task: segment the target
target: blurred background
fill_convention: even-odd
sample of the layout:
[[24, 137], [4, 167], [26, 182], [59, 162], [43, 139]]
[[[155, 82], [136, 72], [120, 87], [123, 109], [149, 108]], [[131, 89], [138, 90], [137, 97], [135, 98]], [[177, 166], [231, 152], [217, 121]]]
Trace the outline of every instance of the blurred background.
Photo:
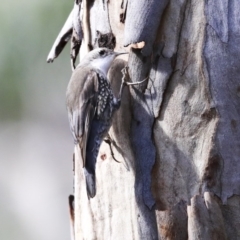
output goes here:
[[72, 193], [72, 163], [73, 143], [69, 128], [65, 104], [65, 92], [71, 74], [69, 53], [70, 51], [68, 44], [62, 54], [51, 64], [46, 63], [47, 56], [73, 5], [73, 0], [43, 0], [39, 1], [27, 0], [11, 1], [1, 0], [0, 11], [0, 27], [1, 31], [0, 38], [0, 239], [15, 240], [66, 240], [70, 239], [68, 207], [68, 195]]

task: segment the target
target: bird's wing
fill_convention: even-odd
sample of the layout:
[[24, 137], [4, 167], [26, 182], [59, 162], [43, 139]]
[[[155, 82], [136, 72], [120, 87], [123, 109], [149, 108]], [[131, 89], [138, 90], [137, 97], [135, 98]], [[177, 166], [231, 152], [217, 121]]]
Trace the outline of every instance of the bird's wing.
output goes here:
[[[77, 91], [75, 91], [75, 96], [73, 97], [74, 101], [72, 101], [73, 107], [69, 114], [70, 126], [72, 132], [75, 139], [79, 144], [83, 160], [83, 167], [85, 166], [86, 156], [86, 146], [87, 144], [92, 121], [96, 112], [97, 103], [98, 81], [98, 74], [94, 71], [90, 71], [87, 75], [84, 81], [76, 83], [82, 85], [74, 87], [79, 87]], [[69, 110], [69, 105], [68, 108]]]

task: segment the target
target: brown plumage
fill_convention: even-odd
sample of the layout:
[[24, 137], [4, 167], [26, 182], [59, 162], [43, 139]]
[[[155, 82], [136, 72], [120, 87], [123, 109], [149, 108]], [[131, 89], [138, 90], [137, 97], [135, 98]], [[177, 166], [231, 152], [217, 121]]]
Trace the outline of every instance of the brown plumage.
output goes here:
[[100, 145], [104, 137], [107, 133], [111, 125], [111, 121], [114, 111], [119, 108], [121, 99], [113, 97], [111, 86], [107, 78], [107, 72], [114, 58], [123, 53], [118, 53], [106, 48], [99, 48], [88, 53], [72, 74], [67, 90], [67, 108], [71, 132], [72, 132], [75, 144], [79, 144], [81, 151], [81, 155], [83, 163], [88, 195], [91, 198], [95, 196], [96, 192], [95, 169], [96, 161]]

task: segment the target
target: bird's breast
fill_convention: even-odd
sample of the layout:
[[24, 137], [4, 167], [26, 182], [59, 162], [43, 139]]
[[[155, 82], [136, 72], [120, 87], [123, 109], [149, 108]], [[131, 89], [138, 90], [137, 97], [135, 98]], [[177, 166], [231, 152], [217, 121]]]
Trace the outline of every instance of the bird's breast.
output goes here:
[[98, 98], [97, 103], [98, 101], [97, 108], [97, 116], [99, 119], [106, 120], [106, 121], [111, 119], [113, 112], [112, 101], [113, 103], [113, 95], [111, 87], [107, 80], [103, 81], [104, 80], [100, 79], [99, 84]]

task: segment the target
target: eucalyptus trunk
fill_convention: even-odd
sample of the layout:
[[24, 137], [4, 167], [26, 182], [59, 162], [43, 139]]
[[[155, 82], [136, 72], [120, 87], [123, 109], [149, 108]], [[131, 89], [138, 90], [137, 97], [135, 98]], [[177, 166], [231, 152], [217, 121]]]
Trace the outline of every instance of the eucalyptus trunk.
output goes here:
[[83, 33], [81, 41], [80, 58], [91, 49], [100, 46], [105, 46], [120, 51], [129, 51], [128, 63], [124, 59], [116, 59], [108, 74], [116, 95], [122, 79], [121, 69], [128, 64], [131, 81], [136, 82], [148, 78], [142, 85], [125, 88], [120, 110], [116, 113], [109, 133], [113, 141], [113, 150], [115, 161], [112, 156], [109, 145], [102, 143], [96, 165], [97, 193], [93, 199], [87, 199], [82, 163], [79, 158], [79, 149], [75, 148], [75, 240], [88, 239], [120, 239], [167, 239], [171, 240], [198, 239], [240, 239], [240, 102], [240, 6], [237, 0], [214, 0], [210, 1], [188, 0], [134, 0], [104, 1], [100, 0], [90, 1], [85, 0], [78, 3], [81, 8], [79, 16]]

